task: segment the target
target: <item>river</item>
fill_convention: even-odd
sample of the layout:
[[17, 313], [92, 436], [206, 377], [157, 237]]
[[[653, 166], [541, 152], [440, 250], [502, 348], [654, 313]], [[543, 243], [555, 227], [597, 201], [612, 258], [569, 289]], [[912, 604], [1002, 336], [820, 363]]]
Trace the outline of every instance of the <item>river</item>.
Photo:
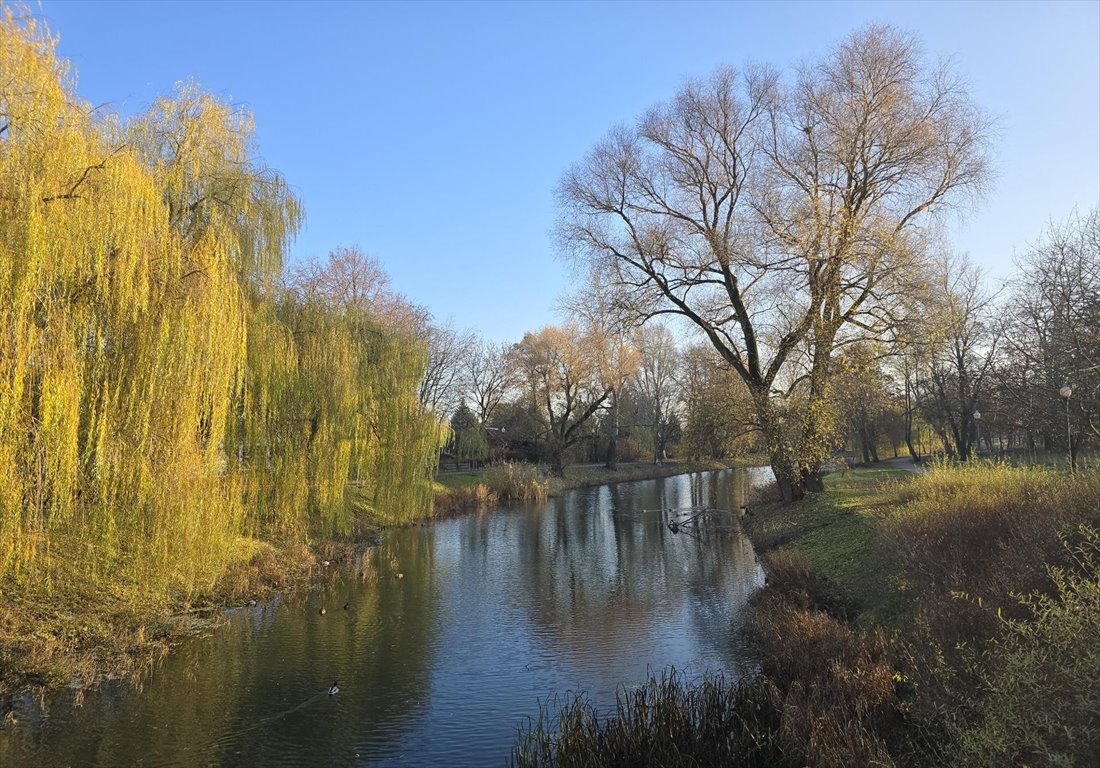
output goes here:
[[[15, 711], [19, 724], [0, 730], [0, 766], [501, 766], [508, 759], [518, 726], [555, 694], [583, 693], [601, 708], [613, 704], [616, 688], [638, 684], [672, 665], [692, 676], [719, 669], [738, 674], [752, 666], [738, 634], [748, 597], [763, 579], [750, 544], [732, 511], [720, 512], [673, 532], [667, 525], [669, 508], [737, 509], [747, 485], [765, 478], [767, 469], [717, 471], [574, 490], [543, 504], [495, 510], [393, 531], [355, 563], [334, 564], [323, 588], [232, 611], [227, 626], [185, 643], [137, 681], [110, 681], [82, 697], [65, 690], [41, 704], [22, 701]], [[335, 679], [341, 691], [332, 697], [326, 692]]]

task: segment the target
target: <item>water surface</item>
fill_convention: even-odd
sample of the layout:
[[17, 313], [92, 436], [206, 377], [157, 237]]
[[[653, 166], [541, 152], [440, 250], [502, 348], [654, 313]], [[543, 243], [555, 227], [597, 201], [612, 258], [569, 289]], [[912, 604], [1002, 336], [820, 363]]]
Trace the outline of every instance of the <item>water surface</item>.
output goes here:
[[[17, 708], [18, 726], [0, 731], [0, 766], [461, 766], [504, 765], [520, 723], [538, 712], [538, 702], [564, 692], [583, 692], [601, 707], [613, 703], [617, 687], [636, 684], [672, 665], [693, 675], [716, 670], [743, 671], [749, 663], [738, 637], [745, 602], [762, 577], [750, 545], [732, 512], [718, 513], [675, 534], [667, 526], [670, 508], [704, 507], [735, 510], [747, 483], [764, 475], [739, 469], [575, 490], [544, 504], [472, 515], [393, 532], [357, 562], [335, 566], [323, 589], [232, 612], [228, 626], [186, 643], [136, 683], [107, 683], [78, 703], [70, 692], [60, 693], [40, 707], [24, 702]], [[325, 693], [335, 678], [342, 690], [334, 697]]]

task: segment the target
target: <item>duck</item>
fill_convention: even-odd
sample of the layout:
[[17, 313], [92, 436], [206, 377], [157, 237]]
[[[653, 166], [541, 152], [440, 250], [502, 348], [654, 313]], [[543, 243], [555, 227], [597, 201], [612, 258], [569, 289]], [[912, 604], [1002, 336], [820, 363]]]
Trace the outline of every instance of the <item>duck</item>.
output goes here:
[[395, 579], [402, 579], [404, 578], [404, 574], [400, 572], [399, 572], [395, 574]]
[[338, 686], [337, 681], [334, 680], [331, 686], [328, 691], [328, 695], [333, 696], [337, 694], [340, 690]]
[[321, 615], [325, 615], [327, 612], [326, 608], [322, 607], [321, 607], [318, 612]]
[[346, 602], [343, 606], [344, 611], [350, 610], [351, 606], [350, 607], [350, 602]]

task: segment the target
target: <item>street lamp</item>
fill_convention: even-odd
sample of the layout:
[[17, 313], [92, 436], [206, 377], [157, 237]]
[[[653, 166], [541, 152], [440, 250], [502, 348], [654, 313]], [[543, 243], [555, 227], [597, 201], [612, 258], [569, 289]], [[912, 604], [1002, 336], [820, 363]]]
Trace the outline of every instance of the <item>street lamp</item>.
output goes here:
[[980, 426], [981, 414], [979, 410], [974, 410], [973, 417], [975, 424], [975, 431], [976, 435], [975, 440], [975, 459], [980, 452], [980, 441], [981, 437], [980, 432]]
[[1067, 383], [1059, 390], [1059, 394], [1064, 401], [1065, 405], [1067, 432], [1067, 454], [1071, 472], [1075, 470], [1072, 447], [1072, 438], [1069, 403], [1072, 393], [1072, 389]]

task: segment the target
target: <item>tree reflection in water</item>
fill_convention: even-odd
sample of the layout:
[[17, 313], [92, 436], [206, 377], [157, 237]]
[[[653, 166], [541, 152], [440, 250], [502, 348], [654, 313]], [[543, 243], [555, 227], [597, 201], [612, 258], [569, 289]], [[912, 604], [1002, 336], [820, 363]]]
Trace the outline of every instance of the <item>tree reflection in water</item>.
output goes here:
[[[421, 764], [480, 765], [504, 762], [521, 719], [536, 713], [538, 700], [569, 691], [585, 691], [598, 703], [611, 704], [616, 687], [641, 682], [649, 671], [673, 665], [696, 673], [718, 668], [736, 671], [749, 663], [738, 641], [742, 610], [762, 576], [735, 516], [749, 478], [744, 471], [726, 471], [576, 490], [541, 505], [465, 516], [425, 527], [396, 530], [360, 561], [334, 573], [323, 590], [237, 611], [217, 634], [188, 642], [135, 684], [107, 683], [77, 706], [71, 695], [55, 695], [43, 709], [22, 701], [17, 708], [18, 726], [0, 731], [0, 765], [398, 765]], [[701, 519], [694, 536], [669, 531], [667, 509], [704, 506], [729, 511]], [[340, 680], [340, 695], [323, 695], [333, 679]]]

